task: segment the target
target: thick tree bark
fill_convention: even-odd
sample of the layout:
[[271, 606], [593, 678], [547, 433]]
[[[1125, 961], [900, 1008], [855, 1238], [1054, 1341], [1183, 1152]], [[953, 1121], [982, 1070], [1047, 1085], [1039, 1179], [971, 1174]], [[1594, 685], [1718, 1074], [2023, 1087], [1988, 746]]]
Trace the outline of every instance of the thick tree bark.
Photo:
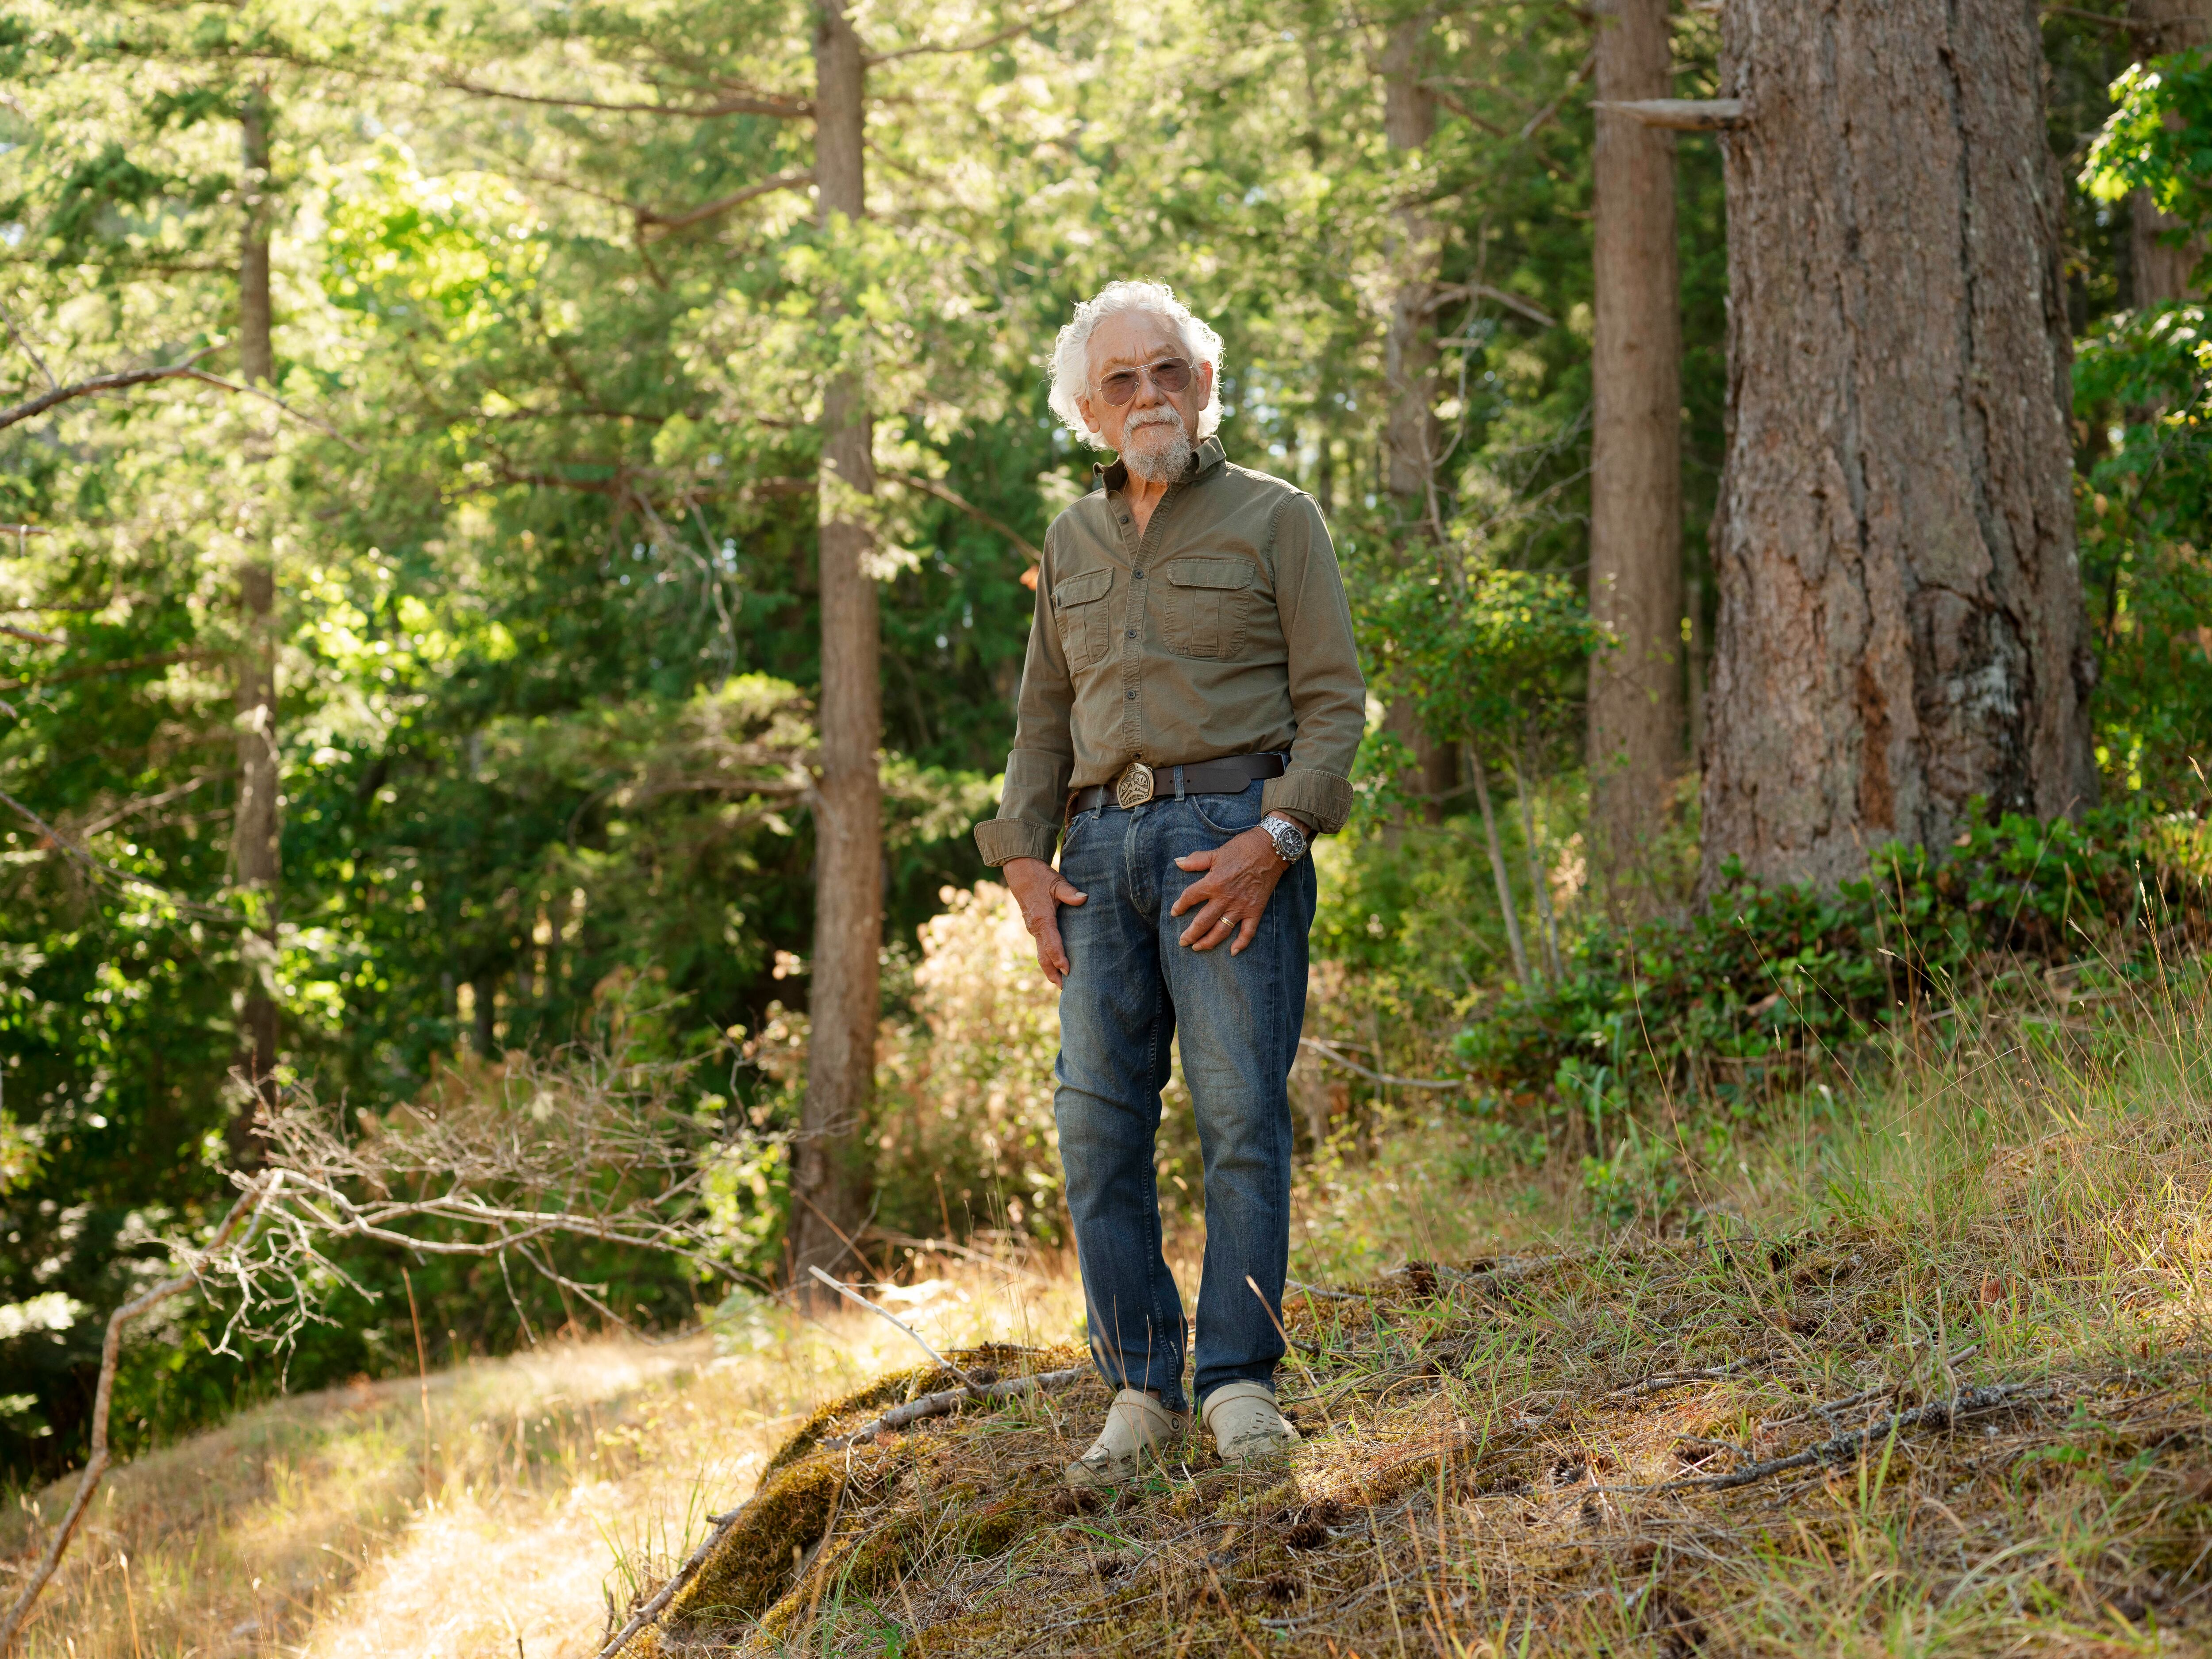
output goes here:
[[[854, 499], [874, 491], [871, 422], [863, 375], [855, 365], [842, 365], [825, 390], [822, 421], [818, 558], [821, 612], [820, 783], [814, 812], [817, 838], [815, 935], [810, 999], [811, 1028], [807, 1087], [794, 1177], [793, 1270], [796, 1286], [812, 1287], [806, 1267], [854, 1267], [847, 1246], [864, 1217], [868, 1176], [860, 1155], [873, 1085], [882, 930], [878, 592], [866, 560], [873, 538]], [[865, 58], [842, 0], [823, 0], [814, 42], [817, 76], [815, 175], [822, 224], [860, 219], [865, 210], [863, 153]]]
[[1711, 887], [1731, 856], [1756, 876], [1833, 884], [1860, 871], [1882, 842], [1945, 845], [1976, 810], [2062, 814], [2089, 804], [2097, 787], [2082, 701], [2095, 669], [2081, 644], [2067, 408], [2070, 347], [2057, 254], [2063, 195], [2044, 135], [2039, 31], [2027, 0], [1734, 0], [1723, 17], [1723, 92], [1747, 99], [1750, 124], [1726, 141], [1730, 276], [1730, 437], [1713, 538], [1719, 605], [1704, 779], [1703, 879]]
[[[234, 717], [240, 773], [232, 846], [233, 881], [247, 899], [252, 920], [240, 936], [247, 977], [241, 1004], [240, 1066], [260, 1107], [274, 1107], [279, 1032], [274, 988], [281, 879], [278, 756], [275, 672], [275, 570], [266, 547], [265, 510], [244, 511], [245, 533], [255, 545], [237, 567], [243, 625], [234, 669]], [[246, 385], [269, 385], [274, 376], [268, 203], [269, 110], [265, 92], [257, 88], [247, 97], [242, 114], [242, 192], [246, 206], [240, 260], [240, 372]], [[233, 1120], [230, 1141], [235, 1160], [250, 1168], [259, 1161], [250, 1109]], [[250, 440], [251, 459], [266, 459], [266, 442]]]
[[[1592, 615], [1618, 641], [1593, 658], [1588, 702], [1594, 868], [1610, 908], [1630, 915], [1648, 911], [1661, 895], [1646, 856], [1663, 823], [1673, 785], [1683, 763], [1680, 331], [1672, 132], [1618, 112], [1599, 111], [1594, 163], [1594, 389], [1589, 592]], [[1596, 8], [1596, 97], [1610, 102], [1666, 98], [1672, 90], [1668, 0], [1601, 0]]]
[[[2130, 197], [2133, 303], [2139, 307], [2191, 297], [2191, 271], [2205, 252], [2202, 242], [2193, 240], [2176, 247], [2163, 240], [2163, 234], [2179, 228], [2182, 222], [2159, 210], [2144, 191]], [[2135, 48], [2139, 58], [2146, 58], [2212, 45], [2212, 0], [2131, 0], [2128, 15], [2136, 25]]]
[[[1433, 550], [1440, 533], [1435, 473], [1441, 434], [1435, 412], [1437, 351], [1432, 322], [1442, 247], [1441, 228], [1425, 203], [1408, 197], [1394, 209], [1388, 253], [1395, 285], [1385, 346], [1385, 371], [1389, 398], [1385, 418], [1386, 485], [1401, 531], [1414, 549]], [[1425, 44], [1434, 17], [1425, 10], [1394, 24], [1376, 65], [1384, 84], [1384, 135], [1389, 150], [1401, 153], [1423, 149], [1434, 139], [1436, 99], [1421, 83]], [[1425, 815], [1432, 823], [1443, 817], [1444, 799], [1459, 784], [1456, 745], [1432, 739], [1408, 708], [1392, 707], [1389, 724], [1417, 757], [1419, 790], [1428, 798]]]

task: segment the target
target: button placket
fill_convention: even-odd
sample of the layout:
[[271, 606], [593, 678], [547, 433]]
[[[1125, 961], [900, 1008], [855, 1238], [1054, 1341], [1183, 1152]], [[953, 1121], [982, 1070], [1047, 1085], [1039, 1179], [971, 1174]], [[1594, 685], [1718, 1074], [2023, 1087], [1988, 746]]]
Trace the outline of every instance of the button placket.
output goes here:
[[[1140, 639], [1148, 624], [1149, 589], [1157, 584], [1146, 581], [1147, 560], [1157, 553], [1164, 517], [1183, 486], [1180, 483], [1171, 485], [1153, 510], [1131, 557], [1129, 618], [1135, 626], [1125, 629], [1123, 747], [1133, 758], [1144, 759], [1140, 690], [1142, 645], [1132, 651], [1127, 641], [1131, 638]], [[1127, 514], [1122, 515], [1124, 545], [1128, 539], [1129, 520]]]

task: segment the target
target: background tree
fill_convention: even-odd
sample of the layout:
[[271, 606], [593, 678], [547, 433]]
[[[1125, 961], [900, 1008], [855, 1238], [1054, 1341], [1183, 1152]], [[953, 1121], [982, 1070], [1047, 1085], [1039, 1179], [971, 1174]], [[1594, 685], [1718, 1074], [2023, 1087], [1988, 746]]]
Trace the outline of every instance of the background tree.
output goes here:
[[[280, 759], [276, 676], [276, 563], [270, 539], [275, 517], [265, 501], [248, 498], [236, 504], [237, 533], [244, 554], [236, 568], [242, 624], [234, 673], [239, 774], [232, 834], [233, 875], [246, 906], [240, 1068], [252, 1099], [234, 1120], [231, 1146], [234, 1161], [250, 1161], [258, 1146], [250, 1132], [254, 1112], [275, 1105], [280, 1032], [276, 986], [281, 909]], [[250, 387], [276, 386], [270, 241], [276, 194], [270, 165], [269, 129], [274, 112], [265, 83], [246, 87], [239, 110], [242, 162], [238, 194], [242, 215], [239, 273], [238, 362], [240, 377]], [[245, 454], [244, 479], [255, 495], [268, 489], [267, 411], [255, 411]]]
[[1611, 0], [1595, 9], [1596, 142], [1593, 154], [1593, 403], [1589, 589], [1592, 617], [1610, 643], [1592, 659], [1589, 701], [1589, 763], [1595, 867], [1615, 911], [1639, 915], [1660, 902], [1664, 878], [1648, 856], [1665, 819], [1682, 762], [1683, 714], [1681, 406], [1681, 332], [1678, 316], [1674, 134], [1609, 106], [1672, 95], [1673, 51], [1667, 0]]
[[1868, 847], [1891, 839], [1940, 846], [1984, 809], [2059, 815], [2089, 805], [2098, 793], [2083, 699], [2094, 672], [2081, 640], [2066, 423], [2070, 345], [2057, 255], [2062, 191], [2043, 136], [2041, 46], [2027, 13], [1996, 3], [1962, 9], [1736, 6], [1724, 15], [1724, 92], [1744, 100], [1751, 121], [1728, 140], [1732, 435], [1714, 544], [1720, 599], [1703, 794], [1703, 866], [1709, 884], [1731, 858], [1758, 876], [1834, 883], [1862, 867]]
[[[2159, 205], [2151, 191], [2137, 190], [2130, 199], [2133, 303], [2139, 307], [2181, 299], [2197, 290], [2193, 270], [2203, 254], [2203, 243], [2191, 236], [2185, 223]], [[2127, 14], [2136, 52], [2144, 60], [2212, 45], [2212, 0], [2130, 0]]]

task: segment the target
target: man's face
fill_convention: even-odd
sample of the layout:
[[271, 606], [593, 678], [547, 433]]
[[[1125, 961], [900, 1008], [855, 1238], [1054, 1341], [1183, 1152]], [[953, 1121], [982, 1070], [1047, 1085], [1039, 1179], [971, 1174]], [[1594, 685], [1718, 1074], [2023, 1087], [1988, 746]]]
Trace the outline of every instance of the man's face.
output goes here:
[[[1198, 417], [1212, 395], [1212, 368], [1194, 362], [1176, 328], [1169, 319], [1150, 312], [1126, 311], [1115, 313], [1101, 322], [1087, 341], [1087, 392], [1077, 403], [1086, 421], [1139, 477], [1158, 476], [1163, 461], [1194, 444]], [[1164, 392], [1150, 374], [1138, 374], [1134, 397], [1120, 406], [1108, 402], [1100, 389], [1110, 374], [1149, 369], [1170, 360], [1192, 364], [1191, 378], [1180, 393]]]

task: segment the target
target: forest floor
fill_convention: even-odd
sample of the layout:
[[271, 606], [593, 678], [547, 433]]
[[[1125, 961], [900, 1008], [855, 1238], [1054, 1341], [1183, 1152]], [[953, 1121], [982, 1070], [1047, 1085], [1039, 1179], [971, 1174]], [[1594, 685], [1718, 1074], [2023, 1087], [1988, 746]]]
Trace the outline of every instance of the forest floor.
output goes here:
[[[1110, 1498], [1076, 1500], [1059, 1480], [1103, 1415], [1109, 1393], [1094, 1379], [888, 1431], [870, 1426], [890, 1403], [954, 1383], [944, 1370], [917, 1369], [825, 1406], [786, 1445], [696, 1574], [627, 1656], [723, 1653], [957, 1656], [1017, 1654], [1432, 1656], [2124, 1652], [2212, 1650], [2212, 1353], [2204, 1325], [2212, 1239], [2212, 1044], [2197, 1022], [2133, 1034], [2101, 1066], [2050, 1051], [1973, 1052], [1744, 1149], [1728, 1180], [1705, 1185], [1694, 1229], [1586, 1231], [1581, 1244], [1424, 1260], [1288, 1298], [1295, 1360], [1278, 1377], [1305, 1442], [1284, 1463], [1225, 1468], [1199, 1439]], [[976, 1350], [955, 1363], [1031, 1374], [1080, 1364], [1069, 1347]], [[1468, 1188], [1459, 1221], [1510, 1203], [1510, 1183]]]
[[[1699, 1223], [1605, 1231], [1589, 1219], [1578, 1169], [1487, 1177], [1457, 1120], [1414, 1121], [1368, 1157], [1329, 1161], [1303, 1188], [1287, 1323], [1297, 1350], [1281, 1390], [1307, 1439], [1285, 1464], [1224, 1468], [1202, 1443], [1103, 1504], [1064, 1496], [1058, 1470], [1088, 1442], [1108, 1396], [1091, 1381], [837, 1445], [895, 1401], [951, 1382], [887, 1325], [861, 1312], [714, 1344], [595, 1338], [429, 1376], [345, 1389], [283, 1401], [118, 1470], [31, 1636], [29, 1653], [85, 1658], [274, 1655], [548, 1659], [586, 1655], [749, 1494], [700, 1575], [630, 1653], [1009, 1654], [1408, 1656], [2212, 1650], [2212, 1346], [2203, 1328], [2212, 1263], [2212, 1032], [2194, 1023], [2132, 1042], [2109, 1063], [1973, 1054], [1736, 1147], [1690, 1192]], [[1062, 1263], [939, 1261], [890, 1304], [962, 1362], [1013, 1375], [1073, 1366], [1078, 1297]], [[0, 1561], [15, 1562], [62, 1495], [52, 1487], [0, 1520]]]

